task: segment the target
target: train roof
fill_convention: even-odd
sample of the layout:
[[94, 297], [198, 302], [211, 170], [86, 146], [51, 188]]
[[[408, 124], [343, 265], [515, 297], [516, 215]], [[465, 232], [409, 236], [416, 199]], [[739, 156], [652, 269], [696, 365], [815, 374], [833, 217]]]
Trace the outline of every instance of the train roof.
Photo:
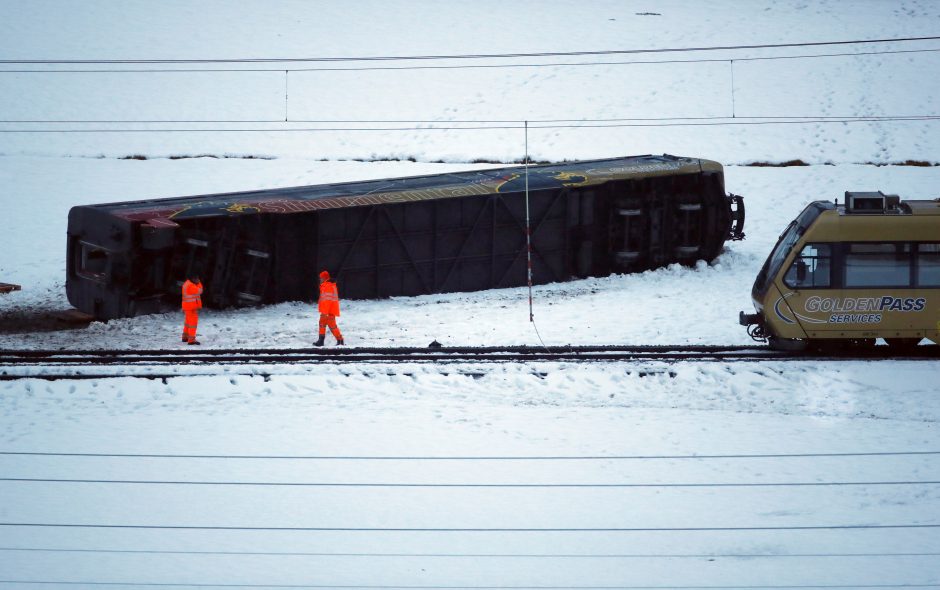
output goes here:
[[[177, 219], [248, 213], [287, 213], [334, 208], [501, 193], [516, 193], [525, 191], [525, 179], [522, 166], [498, 168], [409, 177], [282, 188], [113, 203], [87, 206], [130, 220]], [[721, 171], [721, 165], [715, 161], [664, 154], [660, 156], [647, 155], [529, 166], [529, 191], [599, 185], [612, 180], [701, 173], [705, 171]]]
[[902, 204], [907, 206], [912, 214], [917, 215], [940, 215], [940, 199], [935, 199], [933, 200], [914, 200], [902, 201]]
[[842, 203], [828, 208], [836, 210], [841, 215], [846, 215], [850, 217], [857, 217], [861, 218], [875, 216], [890, 216], [894, 217], [901, 216], [936, 216], [940, 215], [940, 199], [932, 200], [900, 200], [895, 207], [884, 210], [870, 211], [852, 211], [846, 204]]

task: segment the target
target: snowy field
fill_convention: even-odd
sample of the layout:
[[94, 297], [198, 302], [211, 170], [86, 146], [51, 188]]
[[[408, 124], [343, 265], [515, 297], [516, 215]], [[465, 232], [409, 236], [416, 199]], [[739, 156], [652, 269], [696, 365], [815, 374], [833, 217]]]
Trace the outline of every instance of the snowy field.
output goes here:
[[[4, 526], [0, 566], [5, 579], [129, 582], [191, 586], [202, 584], [279, 584], [306, 587], [751, 587], [802, 585], [937, 584], [940, 541], [935, 528], [940, 502], [937, 483], [940, 454], [878, 455], [885, 452], [937, 450], [940, 403], [934, 385], [938, 373], [921, 363], [853, 363], [819, 368], [784, 363], [683, 365], [551, 365], [443, 368], [414, 366], [330, 367], [303, 377], [182, 377], [166, 382], [126, 379], [45, 383], [29, 380], [0, 385], [3, 449], [58, 452], [209, 455], [216, 457], [0, 456], [4, 478], [81, 479], [87, 483], [0, 482], [2, 522], [132, 526], [137, 528]], [[870, 455], [823, 456], [819, 453], [874, 453]], [[784, 453], [795, 456], [728, 457]]]
[[[470, 588], [788, 588], [940, 587], [940, 367], [934, 362], [771, 362], [324, 365], [265, 376], [201, 375], [182, 365], [175, 379], [0, 380], [0, 588]], [[0, 281], [22, 284], [23, 291], [0, 297], [0, 348], [139, 349], [179, 346], [180, 312], [126, 319], [75, 330], [55, 330], [49, 314], [69, 308], [64, 291], [66, 214], [72, 205], [412, 175], [494, 166], [476, 160], [514, 161], [524, 156], [523, 120], [530, 121], [529, 150], [534, 159], [556, 160], [664, 153], [710, 158], [725, 164], [727, 191], [745, 196], [747, 240], [730, 244], [714, 263], [537, 286], [534, 313], [544, 344], [750, 344], [736, 313], [751, 310], [749, 287], [781, 229], [811, 200], [841, 198], [845, 190], [881, 190], [914, 199], [940, 198], [940, 40], [683, 52], [393, 61], [49, 64], [40, 60], [261, 59], [570, 52], [731, 46], [939, 36], [940, 6], [933, 2], [429, 2], [85, 2], [0, 0], [0, 195], [5, 221], [0, 239]], [[340, 326], [352, 346], [537, 344], [523, 288], [373, 301], [344, 301]], [[310, 346], [317, 318], [310, 303], [296, 302], [250, 310], [205, 310], [199, 323], [203, 348]], [[746, 164], [797, 160], [810, 166], [771, 168]]]

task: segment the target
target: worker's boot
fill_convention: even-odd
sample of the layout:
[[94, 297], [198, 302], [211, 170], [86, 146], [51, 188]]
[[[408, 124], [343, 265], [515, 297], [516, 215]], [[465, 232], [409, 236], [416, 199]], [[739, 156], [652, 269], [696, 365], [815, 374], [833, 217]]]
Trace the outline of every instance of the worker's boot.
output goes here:
[[339, 346], [343, 346], [344, 344], [344, 340], [341, 338], [337, 340], [337, 345]]
[[321, 347], [324, 345], [325, 337], [325, 335], [321, 334], [318, 339], [314, 344], [314, 346]]
[[193, 339], [188, 342], [189, 345], [200, 345], [201, 343], [197, 340]]

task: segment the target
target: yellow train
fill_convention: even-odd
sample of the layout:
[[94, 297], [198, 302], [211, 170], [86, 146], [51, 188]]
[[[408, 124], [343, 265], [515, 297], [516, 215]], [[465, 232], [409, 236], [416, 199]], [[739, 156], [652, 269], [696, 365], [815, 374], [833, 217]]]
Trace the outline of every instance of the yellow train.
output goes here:
[[845, 203], [818, 201], [809, 204], [781, 235], [757, 277], [752, 290], [756, 314], [740, 313], [739, 321], [756, 340], [767, 340], [773, 349], [796, 351], [809, 348], [869, 347], [880, 337], [890, 346], [905, 349], [917, 345], [925, 338], [940, 345], [940, 200], [902, 200], [896, 195], [886, 195], [880, 192], [845, 192]]

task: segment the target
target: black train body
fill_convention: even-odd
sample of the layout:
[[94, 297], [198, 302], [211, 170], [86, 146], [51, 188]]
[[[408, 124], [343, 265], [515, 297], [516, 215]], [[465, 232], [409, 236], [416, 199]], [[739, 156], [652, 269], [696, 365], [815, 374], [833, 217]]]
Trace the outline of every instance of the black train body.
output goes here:
[[[342, 298], [365, 299], [521, 286], [526, 284], [526, 179], [522, 166], [403, 178], [72, 207], [68, 227], [67, 294], [72, 306], [101, 320], [178, 309], [181, 283], [191, 270], [200, 274], [206, 287], [203, 300], [207, 307], [243, 306], [317, 298], [317, 273], [326, 268], [337, 280]], [[726, 240], [743, 238], [744, 208], [740, 197], [725, 194], [722, 166], [714, 161], [665, 155], [585, 161], [529, 167], [528, 182], [534, 284], [650, 269], [676, 262], [685, 263], [716, 258]]]

